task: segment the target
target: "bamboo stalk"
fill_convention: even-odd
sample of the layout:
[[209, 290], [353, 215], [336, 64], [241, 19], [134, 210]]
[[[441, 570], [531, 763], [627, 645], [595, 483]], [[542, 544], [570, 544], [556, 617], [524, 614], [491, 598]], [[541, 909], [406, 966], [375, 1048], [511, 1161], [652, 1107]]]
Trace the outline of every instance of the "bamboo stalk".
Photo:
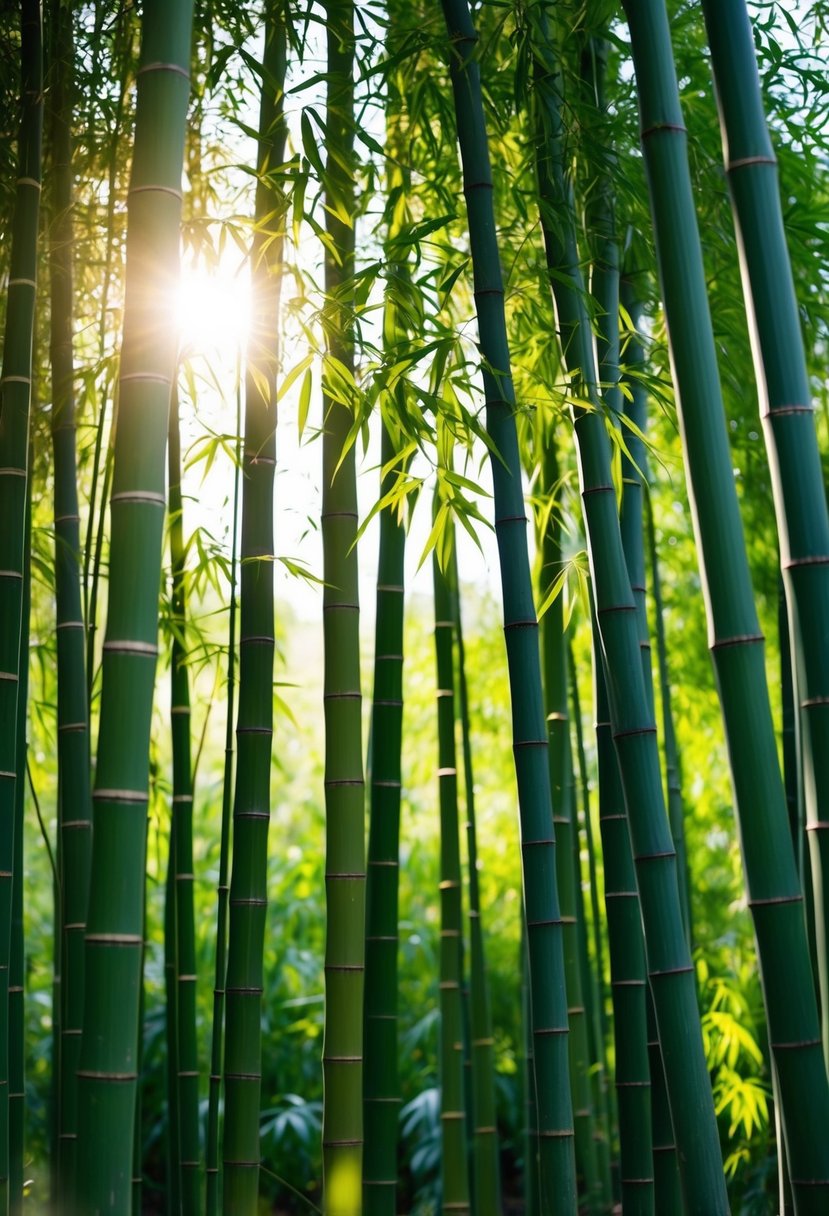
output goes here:
[[0, 377], [0, 515], [4, 523], [0, 535], [0, 1071], [0, 1215], [9, 1211], [9, 983], [17, 764], [17, 734], [22, 620], [25, 574], [25, 525], [28, 478], [33, 336], [37, 267], [37, 244], [41, 182], [42, 80], [42, 37], [40, 0], [23, 0], [20, 9], [21, 31], [21, 104], [17, 160], [17, 181], [12, 227], [7, 302]]
[[223, 1059], [222, 1049], [224, 1022], [227, 940], [228, 885], [232, 804], [235, 682], [236, 630], [236, 583], [241, 457], [241, 388], [240, 369], [237, 361], [236, 410], [236, 443], [231, 538], [229, 605], [225, 748], [222, 789], [222, 802], [217, 902], [212, 1031], [206, 1138], [206, 1216], [217, 1216], [219, 1203], [219, 1105], [221, 1090]]
[[496, 1114], [494, 1043], [480, 893], [472, 747], [466, 661], [462, 622], [460, 586], [457, 565], [457, 547], [452, 545], [450, 584], [457, 651], [458, 705], [461, 729], [466, 815], [467, 857], [469, 890], [470, 986], [471, 1092], [473, 1148], [474, 1209], [476, 1216], [498, 1216], [502, 1209], [498, 1133]]
[[273, 721], [274, 604], [273, 599], [274, 532], [273, 507], [277, 416], [275, 378], [278, 366], [283, 204], [276, 176], [284, 161], [285, 131], [283, 90], [287, 55], [287, 14], [280, 0], [266, 4], [265, 46], [260, 106], [254, 236], [251, 253], [252, 319], [246, 376], [240, 586], [239, 694], [237, 728], [237, 759], [233, 819], [233, 858], [229, 896], [229, 923], [226, 990], [223, 1212], [228, 1216], [253, 1216], [258, 1206], [261, 1072], [261, 1013], [263, 982], [263, 956], [267, 899], [267, 844], [270, 813], [270, 779]]
[[172, 809], [171, 833], [176, 838], [171, 853], [173, 873], [176, 999], [175, 1003], [178, 1158], [181, 1216], [196, 1216], [200, 1211], [199, 1071], [196, 1016], [196, 964], [193, 853], [193, 781], [191, 751], [190, 693], [185, 632], [187, 626], [186, 551], [184, 543], [180, 428], [178, 386], [174, 383], [171, 398], [168, 447], [169, 525], [172, 584], [171, 597], [171, 723], [173, 758]]
[[[567, 692], [567, 661], [563, 595], [558, 594], [549, 606], [542, 620], [542, 648], [545, 703], [549, 744], [549, 760], [557, 846], [556, 863], [563, 926], [565, 977], [568, 1007], [570, 1079], [573, 1103], [576, 1160], [581, 1192], [588, 1214], [605, 1210], [594, 1135], [594, 1115], [589, 1075], [588, 1031], [577, 932], [576, 884], [574, 836], [570, 782], [572, 770]], [[561, 512], [554, 507], [547, 515], [545, 529], [540, 538], [541, 557], [539, 599], [545, 599], [549, 585], [560, 575], [563, 561]], [[553, 494], [560, 481], [555, 434], [546, 437], [542, 483], [547, 493]]]
[[638, 87], [643, 142], [686, 468], [709, 627], [709, 637], [723, 711], [749, 901], [754, 921], [771, 1048], [777, 1070], [796, 1212], [806, 1213], [824, 1210], [829, 1192], [829, 1141], [817, 1130], [829, 1124], [829, 1085], [823, 1059], [800, 888], [792, 849], [765, 672], [763, 643], [755, 608], [729, 449], [703, 263], [686, 151], [686, 137], [672, 53], [667, 12], [659, 0], [625, 0]]
[[58, 1184], [68, 1209], [74, 1195], [77, 1124], [77, 1073], [83, 1015], [84, 965], [84, 938], [91, 852], [92, 815], [88, 713], [85, 679], [85, 642], [80, 581], [80, 527], [77, 483], [73, 340], [73, 260], [72, 105], [74, 48], [71, 9], [67, 3], [55, 3], [52, 15], [53, 62], [51, 83], [50, 128], [52, 151], [50, 256], [52, 401], [51, 427], [54, 471], [55, 569], [58, 703], [59, 870], [60, 882], [59, 931], [62, 936], [61, 993], [60, 1103], [58, 1115]]
[[439, 1076], [440, 1080], [442, 1149], [441, 1162], [442, 1210], [445, 1215], [470, 1212], [469, 1180], [467, 1166], [467, 1123], [464, 1084], [464, 1043], [461, 990], [462, 978], [462, 893], [458, 815], [454, 696], [454, 613], [448, 574], [441, 569], [436, 548], [432, 559], [433, 571], [437, 692], [438, 780], [440, 816], [440, 970], [439, 976], [440, 1016]]
[[655, 728], [643, 673], [637, 612], [624, 555], [611, 471], [609, 443], [599, 398], [591, 329], [586, 310], [576, 241], [571, 192], [564, 171], [560, 101], [561, 81], [542, 9], [535, 10], [536, 104], [538, 108], [540, 158], [538, 167], [542, 223], [557, 317], [574, 399], [573, 412], [583, 504], [602, 660], [604, 665], [614, 745], [618, 759], [636, 875], [624, 889], [631, 895], [638, 887], [649, 977], [657, 1018], [688, 1212], [707, 1216], [728, 1211], [718, 1134], [699, 1021], [694, 971], [683, 928], [676, 873], [675, 853], [667, 824]]
[[[120, 374], [120, 408], [114, 460], [108, 620], [103, 662], [103, 688], [95, 788], [93, 846], [85, 956], [84, 1023], [78, 1079], [78, 1197], [80, 1214], [130, 1212], [144, 923], [144, 895], [150, 728], [157, 647], [158, 598], [165, 499], [165, 456], [170, 388], [176, 360], [176, 338], [170, 315], [177, 274], [181, 204], [180, 185], [188, 94], [192, 4], [187, 0], [161, 5], [158, 0], [147, 0], [143, 14], [135, 141], [128, 211], [127, 290]], [[163, 115], [163, 138], [158, 127]]]
[[[765, 440], [770, 465], [799, 702], [805, 815], [811, 865], [824, 1058], [829, 1069], [829, 630], [829, 516], [797, 302], [785, 234], [776, 163], [764, 113], [752, 27], [744, 0], [726, 0], [713, 6], [708, 0], [703, 5], [717, 93], [725, 159], [738, 238], [743, 286], [748, 314]], [[829, 1161], [820, 1165], [824, 1182], [824, 1203], [829, 1195]], [[802, 1176], [797, 1153], [791, 1163], [796, 1178]], [[785, 1124], [794, 1115], [783, 1098]], [[806, 1130], [801, 1124], [787, 1133], [794, 1138]]]
[[449, 39], [449, 58], [469, 226], [488, 431], [497, 452], [491, 460], [512, 710], [513, 744], [517, 776], [525, 910], [527, 924], [539, 1146], [541, 1211], [559, 1214], [575, 1212], [576, 1189], [572, 1107], [570, 1098], [562, 930], [555, 873], [555, 846], [536, 620], [527, 546], [525, 508], [523, 498], [500, 264], [492, 202], [492, 185], [477, 52], [478, 39], [466, 0], [441, 0]]
[[[405, 529], [399, 506], [389, 505], [381, 511], [376, 603], [374, 681], [371, 728], [372, 750], [366, 902], [363, 1113], [365, 1140], [363, 1188], [366, 1216], [397, 1216], [397, 1152], [400, 1097], [398, 1054], [398, 913], [402, 722], [403, 718], [403, 649]], [[405, 300], [410, 281], [408, 267], [396, 243], [406, 228], [408, 176], [402, 166], [407, 132], [402, 113], [402, 95], [394, 75], [389, 80], [386, 107], [387, 191], [390, 202], [386, 251], [389, 265], [384, 302], [383, 329], [384, 358], [392, 366], [399, 345], [407, 336]], [[381, 496], [392, 493], [401, 470], [393, 466], [396, 454], [391, 419], [384, 419], [381, 434]], [[393, 408], [405, 408], [406, 383], [402, 379], [393, 390]], [[396, 54], [396, 26], [392, 21], [387, 37], [388, 54]]]
[[[363, 1029], [365, 881], [364, 790], [362, 752], [357, 531], [358, 523], [355, 452], [348, 439], [355, 420], [353, 306], [355, 185], [354, 168], [354, 6], [349, 2], [326, 4], [328, 68], [325, 189], [326, 195], [325, 309], [326, 369], [323, 386], [322, 513], [323, 564], [326, 856], [326, 908], [323, 1148], [324, 1208], [327, 1216], [353, 1216], [361, 1207], [363, 1147]], [[334, 386], [344, 377], [349, 384], [343, 393]]]

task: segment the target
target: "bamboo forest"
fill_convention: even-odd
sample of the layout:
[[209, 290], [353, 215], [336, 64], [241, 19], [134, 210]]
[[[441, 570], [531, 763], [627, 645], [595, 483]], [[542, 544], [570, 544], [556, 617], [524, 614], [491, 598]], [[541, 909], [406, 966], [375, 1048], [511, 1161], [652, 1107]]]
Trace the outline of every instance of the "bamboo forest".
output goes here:
[[805, 0], [1, 0], [0, 22], [0, 1216], [828, 1216], [829, 1185], [829, 1]]

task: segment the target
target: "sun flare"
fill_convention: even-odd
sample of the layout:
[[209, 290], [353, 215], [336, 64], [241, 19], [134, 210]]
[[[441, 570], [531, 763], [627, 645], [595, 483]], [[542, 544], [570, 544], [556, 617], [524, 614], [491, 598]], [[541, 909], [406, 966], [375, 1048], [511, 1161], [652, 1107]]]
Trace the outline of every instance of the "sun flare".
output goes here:
[[249, 330], [250, 316], [249, 280], [245, 273], [220, 265], [211, 271], [202, 267], [194, 268], [183, 267], [177, 295], [176, 317], [182, 349], [192, 354], [212, 355], [219, 354], [235, 357], [237, 350], [244, 347]]

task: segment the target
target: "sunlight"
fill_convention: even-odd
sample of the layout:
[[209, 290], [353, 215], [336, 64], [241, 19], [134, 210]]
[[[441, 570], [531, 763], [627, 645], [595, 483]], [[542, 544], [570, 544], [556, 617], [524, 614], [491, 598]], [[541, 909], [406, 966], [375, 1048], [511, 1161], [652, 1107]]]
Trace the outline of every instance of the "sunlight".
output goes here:
[[190, 354], [213, 355], [234, 358], [238, 349], [245, 346], [249, 330], [250, 316], [249, 280], [247, 274], [221, 264], [211, 271], [201, 267], [183, 267], [177, 296], [176, 321], [179, 327], [181, 347]]

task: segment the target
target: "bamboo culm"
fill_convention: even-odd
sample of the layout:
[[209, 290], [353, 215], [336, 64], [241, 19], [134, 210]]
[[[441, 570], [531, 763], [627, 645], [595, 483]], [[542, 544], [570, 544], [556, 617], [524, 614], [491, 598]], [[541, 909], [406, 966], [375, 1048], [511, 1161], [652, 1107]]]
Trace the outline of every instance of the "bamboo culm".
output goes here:
[[220, 1150], [219, 1107], [221, 1095], [227, 942], [228, 886], [232, 805], [236, 637], [236, 591], [241, 455], [241, 393], [240, 370], [237, 362], [236, 426], [237, 444], [234, 474], [228, 624], [228, 643], [225, 746], [223, 776], [219, 868], [217, 891], [216, 942], [207, 1125], [206, 1130], [206, 1197], [205, 1208], [207, 1216], [217, 1216], [220, 1196], [219, 1158]]
[[165, 499], [165, 460], [170, 390], [176, 362], [176, 336], [171, 314], [178, 269], [184, 131], [188, 99], [192, 2], [147, 0], [143, 13], [135, 140], [128, 208], [126, 295], [120, 370], [120, 400], [112, 484], [109, 604], [103, 655], [102, 707], [94, 797], [94, 823], [89, 902], [85, 943], [84, 1022], [78, 1078], [77, 1193], [80, 1216], [130, 1212], [144, 922], [144, 896], [150, 729], [157, 649], [158, 606]]
[[493, 208], [492, 183], [477, 51], [478, 39], [466, 0], [441, 0], [449, 39], [449, 58], [469, 226], [476, 308], [482, 357], [487, 429], [499, 455], [491, 459], [512, 711], [513, 743], [518, 789], [524, 900], [527, 931], [540, 1175], [540, 1210], [559, 1216], [574, 1214], [577, 1201], [567, 1039], [568, 1026], [564, 974], [563, 936], [555, 871], [555, 846], [536, 616], [527, 544], [525, 504], [523, 498], [501, 272]]
[[824, 1210], [829, 1189], [829, 1142], [819, 1129], [829, 1125], [829, 1085], [823, 1058], [801, 893], [791, 840], [764, 663], [764, 643], [757, 618], [733, 473], [687, 155], [687, 141], [673, 60], [667, 11], [662, 0], [625, 0], [638, 89], [643, 145], [683, 447], [714, 664], [725, 727], [748, 896], [754, 922], [771, 1049], [778, 1078], [795, 1207], [800, 1216]]
[[322, 494], [325, 753], [326, 868], [325, 1026], [323, 1052], [323, 1194], [325, 1216], [354, 1216], [361, 1208], [363, 1141], [363, 1034], [365, 871], [364, 787], [362, 751], [357, 533], [358, 525], [355, 451], [348, 441], [355, 418], [355, 402], [336, 389], [336, 362], [354, 378], [353, 316], [354, 218], [357, 208], [354, 168], [354, 6], [350, 2], [326, 4], [328, 64], [325, 189], [326, 199], [325, 306], [323, 316], [327, 359], [333, 360], [323, 382]]
[[283, 93], [287, 54], [287, 14], [281, 0], [266, 4], [265, 44], [260, 105], [254, 235], [251, 252], [252, 318], [245, 385], [245, 421], [241, 534], [239, 674], [238, 718], [236, 727], [237, 757], [233, 814], [233, 853], [228, 904], [229, 922], [225, 988], [226, 1014], [224, 1065], [223, 1210], [226, 1216], [253, 1216], [258, 1207], [261, 1070], [261, 1019], [264, 939], [267, 902], [267, 846], [270, 811], [270, 782], [273, 721], [274, 604], [274, 550], [273, 509], [277, 414], [276, 389], [281, 281], [283, 203], [278, 176], [284, 160], [285, 132]]
[[582, 497], [595, 602], [615, 750], [617, 754], [636, 873], [640, 903], [649, 979], [654, 999], [688, 1213], [709, 1216], [728, 1211], [717, 1125], [699, 1022], [694, 971], [683, 928], [676, 873], [675, 854], [667, 822], [655, 728], [643, 677], [636, 607], [625, 562], [611, 469], [609, 441], [599, 399], [592, 332], [584, 301], [571, 192], [564, 174], [560, 104], [561, 80], [542, 8], [534, 9], [535, 98], [539, 143], [539, 184], [542, 224], [562, 347], [572, 379], [571, 395], [584, 398], [585, 407], [573, 407]]
[[437, 692], [438, 780], [440, 820], [440, 956], [439, 987], [440, 1029], [439, 1064], [442, 1144], [441, 1175], [442, 1210], [445, 1214], [470, 1212], [469, 1180], [467, 1166], [467, 1129], [464, 1075], [464, 1042], [461, 989], [463, 980], [462, 945], [462, 891], [459, 837], [454, 697], [454, 613], [448, 574], [440, 568], [437, 550], [432, 555], [433, 572]]
[[175, 935], [176, 1108], [178, 1123], [178, 1161], [181, 1216], [198, 1216], [201, 1206], [199, 1111], [199, 1071], [196, 1016], [196, 963], [193, 850], [193, 780], [191, 750], [190, 690], [185, 636], [187, 624], [186, 559], [183, 524], [181, 449], [178, 387], [174, 384], [171, 399], [168, 450], [170, 521], [169, 526], [171, 573], [171, 718], [173, 779], [172, 788], [171, 854], [174, 878], [171, 891], [175, 910], [171, 920]]
[[7, 302], [0, 377], [0, 517], [4, 521], [0, 534], [0, 1215], [9, 1211], [9, 981], [17, 769], [18, 705], [20, 689], [21, 628], [25, 577], [25, 526], [28, 477], [33, 338], [37, 265], [37, 246], [41, 181], [41, 144], [43, 107], [41, 10], [39, 0], [23, 0], [21, 7], [21, 103], [17, 161], [17, 180], [12, 225]]
[[77, 1120], [77, 1074], [83, 1015], [84, 940], [91, 855], [92, 815], [84, 620], [81, 603], [79, 506], [77, 485], [73, 342], [72, 93], [73, 40], [70, 5], [57, 3], [52, 18], [53, 59], [50, 98], [50, 130], [52, 154], [50, 249], [52, 406], [51, 427], [54, 470], [55, 569], [58, 704], [59, 874], [58, 930], [61, 935], [61, 1030], [58, 1123], [58, 1185], [70, 1212], [74, 1193]]
[[457, 699], [461, 730], [465, 796], [469, 903], [469, 953], [470, 1025], [472, 1076], [473, 1194], [477, 1216], [498, 1216], [501, 1211], [499, 1144], [496, 1113], [494, 1044], [478, 873], [478, 855], [469, 699], [457, 559], [457, 547], [453, 544], [449, 579], [457, 653]]
[[[776, 163], [764, 113], [752, 27], [744, 0], [725, 0], [715, 5], [708, 0], [703, 5], [718, 101], [726, 167], [734, 213], [765, 440], [770, 464], [799, 702], [804, 803], [811, 864], [824, 1057], [829, 1069], [829, 629], [829, 516], [799, 314], [785, 233]], [[824, 1202], [829, 1194], [829, 1179], [824, 1168]], [[800, 1173], [797, 1160], [791, 1161], [794, 1174]]]

